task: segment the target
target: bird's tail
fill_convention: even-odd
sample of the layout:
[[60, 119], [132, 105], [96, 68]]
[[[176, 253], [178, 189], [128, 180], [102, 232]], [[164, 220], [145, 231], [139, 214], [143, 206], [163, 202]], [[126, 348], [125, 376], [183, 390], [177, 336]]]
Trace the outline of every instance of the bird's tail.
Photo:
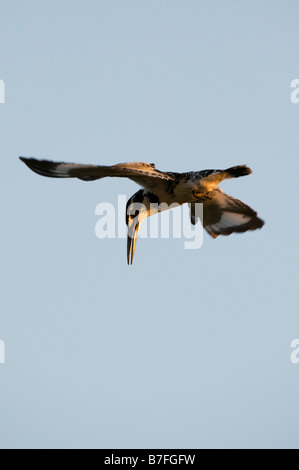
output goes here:
[[224, 169], [225, 177], [224, 179], [235, 178], [236, 178], [248, 175], [252, 173], [252, 170], [248, 167], [245, 165], [240, 165], [232, 167], [231, 167], [225, 170]]
[[232, 178], [236, 178], [248, 175], [253, 172], [250, 168], [245, 165], [240, 165], [232, 167], [225, 170], [205, 170], [206, 175], [200, 178], [200, 185], [197, 192], [195, 190], [195, 196], [197, 193], [203, 195], [205, 192], [209, 192], [216, 188], [223, 180]]

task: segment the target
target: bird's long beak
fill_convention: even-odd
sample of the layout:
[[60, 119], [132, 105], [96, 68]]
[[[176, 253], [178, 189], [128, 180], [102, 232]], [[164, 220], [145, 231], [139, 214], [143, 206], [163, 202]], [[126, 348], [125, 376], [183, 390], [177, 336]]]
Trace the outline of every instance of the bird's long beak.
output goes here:
[[137, 194], [140, 198], [139, 192], [135, 195], [128, 201], [127, 208], [126, 221], [128, 229], [127, 250], [127, 263], [132, 265], [135, 251], [138, 233], [142, 222], [146, 218], [151, 215], [159, 211], [155, 208], [150, 208], [150, 201], [147, 195], [145, 196], [143, 195], [143, 191], [141, 191], [142, 195], [142, 199], [137, 200], [133, 201]]
[[129, 219], [128, 228], [127, 249], [127, 263], [132, 265], [135, 251], [138, 233], [140, 225], [134, 218], [130, 220]]

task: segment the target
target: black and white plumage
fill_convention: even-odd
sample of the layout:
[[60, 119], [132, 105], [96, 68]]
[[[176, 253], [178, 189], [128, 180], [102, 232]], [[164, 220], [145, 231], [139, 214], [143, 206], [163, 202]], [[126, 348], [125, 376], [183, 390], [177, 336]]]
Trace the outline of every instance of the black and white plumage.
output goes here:
[[[107, 177], [124, 177], [132, 180], [143, 187], [130, 198], [127, 204], [126, 221], [128, 228], [127, 258], [128, 264], [132, 264], [135, 250], [138, 231], [141, 223], [145, 218], [164, 209], [156, 208], [163, 203], [166, 208], [174, 203], [181, 205], [188, 202], [190, 209], [191, 224], [197, 224], [197, 217], [195, 211], [195, 203], [203, 203], [203, 226], [211, 236], [215, 238], [220, 235], [227, 235], [244, 232], [261, 228], [264, 224], [255, 211], [242, 202], [228, 195], [218, 188], [218, 184], [225, 179], [236, 178], [251, 174], [251, 169], [244, 165], [240, 165], [223, 170], [207, 170], [183, 173], [163, 172], [156, 169], [154, 164], [149, 164], [141, 162], [123, 163], [110, 166], [103, 166], [57, 162], [21, 157], [19, 158], [33, 171], [44, 176], [59, 178], [78, 178], [85, 181], [91, 181]], [[141, 209], [135, 209], [139, 202]]]

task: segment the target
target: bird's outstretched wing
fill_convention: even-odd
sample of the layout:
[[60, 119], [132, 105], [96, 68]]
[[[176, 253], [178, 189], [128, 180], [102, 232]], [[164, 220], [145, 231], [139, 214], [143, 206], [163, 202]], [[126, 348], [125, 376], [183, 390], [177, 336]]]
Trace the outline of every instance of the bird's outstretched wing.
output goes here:
[[[229, 235], [235, 232], [240, 233], [261, 228], [264, 224], [263, 220], [257, 217], [257, 213], [251, 208], [239, 200], [223, 192], [221, 189], [217, 188], [208, 194], [208, 198], [203, 204], [203, 226], [212, 237], [215, 238], [220, 235]], [[191, 220], [191, 224], [196, 224], [199, 218], [196, 216], [194, 203], [189, 204]]]
[[103, 166], [83, 164], [56, 162], [45, 160], [38, 160], [34, 158], [19, 157], [32, 171], [44, 176], [58, 178], [78, 178], [85, 181], [91, 181], [107, 177], [123, 177], [128, 178], [139, 184], [148, 188], [153, 187], [159, 182], [164, 181], [170, 181], [174, 179], [172, 175], [155, 169], [155, 165], [141, 162], [122, 163], [110, 166]]

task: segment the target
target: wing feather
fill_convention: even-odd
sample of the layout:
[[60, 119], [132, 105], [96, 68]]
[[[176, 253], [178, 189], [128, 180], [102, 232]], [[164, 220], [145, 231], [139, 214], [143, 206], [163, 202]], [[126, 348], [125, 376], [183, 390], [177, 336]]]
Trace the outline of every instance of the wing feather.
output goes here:
[[[264, 225], [264, 221], [259, 218], [254, 210], [240, 200], [236, 199], [231, 196], [224, 193], [221, 189], [217, 188], [209, 193], [209, 198], [203, 204], [203, 226], [212, 237], [215, 238], [220, 235], [229, 235], [233, 233], [242, 233], [251, 230], [255, 230], [262, 227]], [[194, 202], [193, 204], [189, 204], [190, 210], [191, 223], [196, 224], [199, 218], [196, 215]]]
[[151, 186], [151, 181], [153, 182], [159, 180], [173, 180], [175, 177], [170, 174], [156, 170], [154, 164], [149, 164], [141, 162], [122, 163], [110, 166], [105, 166], [82, 164], [60, 162], [56, 162], [45, 160], [38, 160], [34, 158], [19, 157], [32, 171], [44, 176], [58, 178], [77, 178], [86, 181], [90, 181], [100, 179], [106, 177], [123, 177], [128, 178], [141, 185]]

